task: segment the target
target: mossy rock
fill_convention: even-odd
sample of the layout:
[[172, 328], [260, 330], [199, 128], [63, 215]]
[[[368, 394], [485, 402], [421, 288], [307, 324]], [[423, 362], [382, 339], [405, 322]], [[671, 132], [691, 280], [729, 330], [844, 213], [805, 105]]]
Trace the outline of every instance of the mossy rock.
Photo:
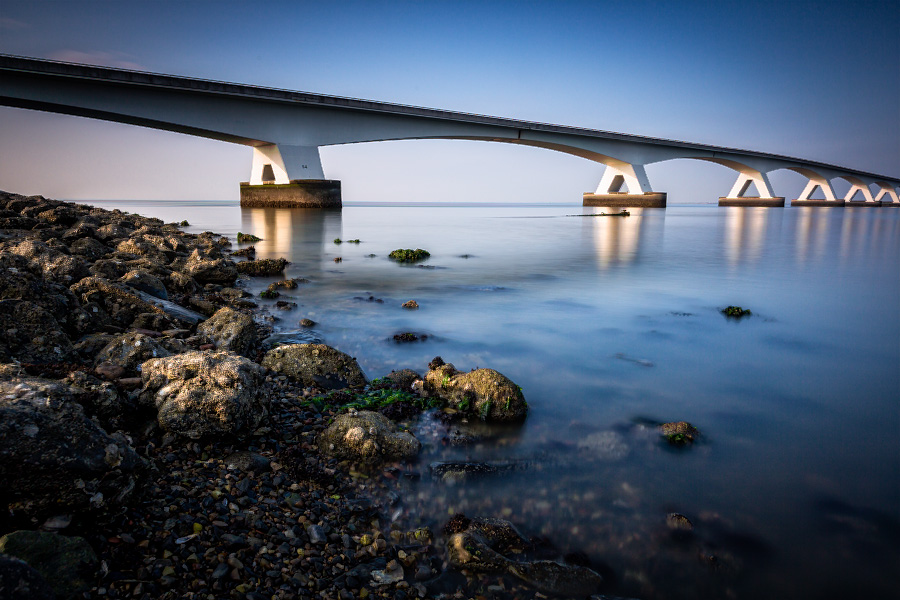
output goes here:
[[271, 259], [250, 260], [243, 262], [236, 263], [237, 272], [252, 276], [270, 276], [277, 275], [283, 272], [289, 261], [283, 258]]
[[745, 316], [749, 316], [753, 313], [748, 309], [744, 309], [739, 306], [729, 306], [724, 309], [721, 312], [727, 317], [739, 319]]
[[674, 446], [685, 446], [693, 443], [700, 435], [700, 431], [688, 422], [683, 421], [679, 422], [671, 422], [662, 424], [659, 428], [661, 433], [668, 443]]
[[407, 263], [416, 262], [427, 259], [431, 255], [428, 251], [421, 249], [396, 249], [389, 254], [389, 258], [398, 262]]
[[528, 406], [520, 387], [502, 374], [492, 369], [479, 369], [466, 373], [458, 372], [452, 364], [436, 364], [425, 376], [425, 390], [429, 393], [443, 399], [454, 409], [477, 416], [483, 421], [506, 422], [523, 420], [527, 416]]
[[252, 234], [245, 234], [241, 232], [237, 232], [237, 243], [253, 243], [261, 240], [262, 239]]
[[363, 387], [367, 381], [355, 358], [323, 344], [290, 344], [275, 348], [266, 353], [262, 361], [263, 366], [279, 373], [292, 377], [306, 386], [315, 386], [326, 389], [342, 389], [350, 387]]

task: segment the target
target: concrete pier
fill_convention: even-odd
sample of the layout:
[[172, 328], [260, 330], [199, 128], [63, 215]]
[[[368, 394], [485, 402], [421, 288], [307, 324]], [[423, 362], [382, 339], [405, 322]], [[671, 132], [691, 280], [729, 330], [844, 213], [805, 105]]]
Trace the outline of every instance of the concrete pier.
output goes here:
[[272, 184], [252, 185], [248, 182], [240, 182], [240, 206], [251, 208], [262, 208], [266, 207], [283, 208], [342, 208], [341, 191], [341, 181], [335, 180], [306, 179], [308, 180], [292, 180], [287, 184]]
[[845, 207], [881, 207], [883, 202], [879, 201], [846, 201], [844, 204]]
[[718, 206], [733, 206], [756, 207], [784, 207], [785, 203], [785, 197], [779, 197], [763, 198], [755, 197], [719, 197]]
[[795, 199], [791, 201], [791, 206], [801, 206], [824, 207], [842, 207], [846, 204], [844, 200], [807, 199]]
[[622, 208], [665, 208], [667, 200], [667, 193], [661, 192], [651, 192], [640, 194], [618, 193], [599, 194], [593, 193], [583, 193], [583, 206], [594, 206]]

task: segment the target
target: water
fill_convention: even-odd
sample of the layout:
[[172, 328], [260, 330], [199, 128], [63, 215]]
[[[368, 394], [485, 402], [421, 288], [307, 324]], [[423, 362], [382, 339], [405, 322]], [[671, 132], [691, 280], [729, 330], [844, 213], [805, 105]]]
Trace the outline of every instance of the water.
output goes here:
[[[900, 570], [900, 209], [670, 207], [665, 210], [634, 210], [629, 218], [578, 216], [600, 211], [578, 206], [348, 206], [341, 212], [241, 208], [227, 203], [121, 203], [117, 207], [234, 236], [238, 230], [258, 235], [257, 256], [289, 259], [288, 277], [306, 277], [312, 282], [281, 296], [300, 305], [289, 314], [271, 309], [280, 331], [295, 330], [301, 316], [316, 320], [315, 335], [357, 358], [370, 378], [407, 366], [421, 372], [436, 354], [463, 371], [480, 366], [498, 369], [522, 386], [531, 411], [522, 429], [503, 432], [495, 441], [466, 449], [447, 449], [422, 424], [423, 462], [451, 457], [478, 459], [543, 456], [532, 468], [514, 476], [453, 486], [427, 480], [406, 493], [403, 519], [439, 528], [454, 511], [474, 516], [507, 516], [532, 535], [546, 536], [564, 552], [582, 551], [613, 581], [608, 593], [650, 598], [737, 597], [894, 597]], [[703, 431], [701, 442], [683, 451], [667, 449], [647, 423], [686, 419]], [[577, 447], [593, 433], [608, 432], [629, 449], [619, 458]], [[397, 265], [385, 256], [400, 247], [430, 250], [425, 267]], [[665, 526], [665, 515], [675, 510], [695, 523], [692, 537], [677, 539]], [[753, 315], [736, 322], [718, 312], [729, 304], [751, 308]], [[398, 345], [391, 336], [406, 331], [429, 334], [425, 342]], [[399, 307], [410, 298], [419, 302], [416, 312]], [[335, 238], [363, 240], [361, 244], [333, 244]], [[255, 290], [272, 280], [254, 281]]]

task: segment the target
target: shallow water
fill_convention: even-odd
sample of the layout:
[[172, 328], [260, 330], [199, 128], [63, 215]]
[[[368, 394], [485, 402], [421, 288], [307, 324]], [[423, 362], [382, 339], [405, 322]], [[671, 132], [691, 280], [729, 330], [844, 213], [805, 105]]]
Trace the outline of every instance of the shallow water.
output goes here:
[[[890, 597], [900, 582], [900, 308], [900, 209], [670, 207], [664, 210], [633, 210], [630, 217], [582, 217], [600, 210], [574, 206], [346, 206], [342, 212], [239, 208], [235, 203], [93, 203], [176, 221], [190, 220], [190, 231], [250, 232], [264, 239], [255, 244], [258, 258], [283, 256], [292, 262], [285, 275], [312, 281], [281, 296], [300, 305], [290, 313], [271, 309], [280, 331], [293, 331], [302, 316], [319, 322], [312, 333], [357, 358], [371, 379], [406, 366], [421, 372], [436, 354], [463, 371], [480, 366], [499, 369], [522, 387], [531, 409], [526, 424], [494, 441], [465, 449], [448, 449], [422, 425], [423, 465], [436, 458], [535, 458], [528, 469], [504, 477], [450, 486], [427, 479], [406, 494], [403, 519], [439, 527], [455, 511], [474, 516], [507, 516], [530, 534], [550, 538], [562, 552], [582, 551], [613, 579], [609, 593], [650, 598], [735, 597]], [[678, 452], [663, 446], [648, 422], [688, 420], [702, 431], [701, 442]], [[385, 256], [400, 247], [429, 249], [432, 257], [420, 266], [397, 265]], [[665, 515], [674, 511], [685, 514], [695, 525], [693, 535], [677, 539], [666, 528]], [[751, 308], [753, 315], [737, 321], [719, 314], [727, 304]], [[578, 447], [597, 435], [628, 453]], [[429, 334], [425, 342], [397, 344], [391, 336], [406, 331]], [[414, 298], [421, 308], [410, 312], [399, 305]], [[361, 239], [361, 244], [334, 244], [334, 238]]]

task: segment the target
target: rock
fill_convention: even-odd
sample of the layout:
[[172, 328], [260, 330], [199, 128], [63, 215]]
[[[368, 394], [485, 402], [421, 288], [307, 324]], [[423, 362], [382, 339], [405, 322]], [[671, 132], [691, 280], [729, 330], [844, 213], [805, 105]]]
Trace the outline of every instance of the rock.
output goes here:
[[419, 306], [415, 300], [410, 300], [402, 304], [403, 309], [404, 308], [411, 309], [417, 309], [420, 307]]
[[[122, 367], [127, 374], [137, 373], [141, 364], [150, 359], [170, 356], [170, 352], [164, 348], [151, 337], [140, 333], [132, 332], [115, 336], [98, 354], [94, 363], [98, 368], [105, 363]], [[122, 377], [121, 373], [116, 379]]]
[[124, 262], [114, 259], [102, 258], [94, 261], [94, 264], [90, 266], [89, 271], [93, 276], [112, 281], [117, 280], [128, 271], [128, 267]]
[[143, 388], [140, 395], [141, 402], [158, 408], [158, 422], [165, 430], [194, 439], [205, 437], [239, 436], [249, 433], [258, 426], [268, 414], [269, 399], [262, 387], [264, 378], [263, 371], [258, 365], [245, 358], [226, 351], [208, 352], [197, 351], [169, 357], [149, 360], [142, 365]]
[[668, 443], [674, 446], [682, 446], [692, 444], [700, 434], [699, 430], [687, 422], [682, 421], [680, 422], [671, 422], [662, 424], [659, 428], [662, 435]]
[[630, 447], [626, 444], [622, 435], [614, 431], [602, 431], [591, 434], [578, 441], [578, 448], [591, 454], [591, 458], [607, 461], [615, 461], [623, 459], [630, 453]]
[[257, 453], [246, 451], [237, 451], [225, 458], [226, 465], [231, 466], [242, 472], [253, 472], [260, 474], [270, 470], [270, 461], [265, 457]]
[[354, 358], [324, 344], [293, 344], [278, 347], [267, 352], [262, 361], [262, 365], [281, 374], [287, 375], [295, 379], [305, 386], [316, 386], [326, 389], [341, 389], [349, 387], [363, 387], [367, 379]]
[[263, 349], [267, 351], [277, 347], [295, 344], [319, 344], [323, 343], [321, 337], [314, 332], [309, 330], [297, 330], [293, 331], [287, 331], [273, 334], [265, 338], [260, 345]]
[[277, 259], [272, 259], [250, 260], [238, 263], [236, 266], [238, 272], [252, 276], [273, 276], [282, 273], [289, 262], [282, 257]]
[[604, 581], [602, 576], [585, 566], [573, 565], [547, 560], [538, 560], [529, 562], [514, 562], [509, 565], [508, 571], [544, 593], [571, 598], [588, 596], [597, 593]]
[[126, 369], [119, 365], [108, 362], [100, 362], [95, 368], [95, 373], [104, 379], [110, 381], [118, 379], [125, 375]]
[[323, 454], [341, 459], [348, 459], [364, 463], [377, 463], [387, 460], [401, 460], [414, 458], [419, 453], [420, 443], [411, 433], [398, 430], [395, 424], [381, 414], [369, 411], [360, 411], [339, 415], [332, 424], [317, 437], [317, 445]]
[[89, 274], [87, 267], [80, 258], [67, 255], [50, 247], [45, 243], [33, 240], [25, 240], [7, 250], [12, 253], [27, 259], [31, 272], [42, 277], [47, 281], [69, 285], [73, 284]]
[[157, 298], [168, 300], [168, 293], [162, 281], [144, 269], [135, 269], [126, 273], [119, 281], [133, 288], [137, 289]]
[[0, 493], [13, 511], [33, 515], [43, 515], [116, 508], [124, 503], [134, 491], [143, 462], [122, 435], [110, 436], [93, 421], [85, 416], [83, 408], [74, 401], [75, 390], [58, 382], [33, 378], [15, 378], [0, 382]]
[[95, 237], [103, 242], [107, 242], [128, 237], [132, 230], [115, 223], [111, 223], [102, 226], [97, 229], [95, 233]]
[[55, 600], [56, 596], [50, 584], [43, 578], [39, 572], [20, 559], [0, 554], [0, 598], [7, 600]]
[[195, 249], [188, 258], [185, 267], [184, 272], [201, 284], [210, 283], [217, 283], [225, 285], [233, 285], [239, 274], [234, 262], [228, 259], [220, 258], [210, 258], [201, 254], [199, 249]]
[[135, 232], [130, 238], [122, 241], [116, 246], [116, 252], [121, 255], [128, 254], [141, 257], [145, 257], [154, 263], [165, 265], [170, 263], [172, 257], [167, 255], [164, 248], [160, 248], [159, 244], [146, 239]]
[[168, 293], [172, 294], [193, 295], [199, 293], [201, 289], [200, 285], [189, 274], [178, 271], [174, 271], [165, 278], [165, 283]]
[[668, 528], [677, 531], [682, 531], [689, 532], [693, 530], [693, 523], [683, 514], [673, 512], [666, 515], [666, 524]]
[[0, 538], [0, 551], [25, 561], [36, 569], [59, 598], [67, 598], [87, 590], [92, 586], [85, 577], [86, 573], [94, 573], [99, 563], [99, 559], [87, 541], [80, 537], [70, 537], [48, 532], [20, 530], [9, 533]]
[[396, 583], [404, 579], [404, 574], [403, 567], [395, 560], [391, 560], [387, 564], [384, 570], [374, 570], [371, 572], [371, 576], [375, 583], [384, 585]]
[[526, 418], [528, 407], [520, 388], [505, 376], [492, 369], [479, 369], [466, 373], [461, 373], [451, 364], [440, 364], [429, 370], [424, 379], [424, 387], [427, 392], [446, 401], [455, 409], [475, 415], [486, 421], [519, 421]]
[[[195, 311], [170, 301], [154, 297], [139, 290], [135, 289], [135, 294], [142, 300], [155, 308], [154, 312], [164, 315], [171, 319], [186, 325], [195, 325], [206, 318], [206, 316]], [[192, 305], [197, 305], [196, 298], [190, 298], [188, 302]], [[208, 313], [211, 315], [218, 309], [215, 307]], [[211, 305], [211, 303], [205, 303]]]
[[73, 254], [78, 255], [90, 262], [94, 262], [113, 252], [112, 249], [95, 239], [90, 237], [83, 237], [74, 241], [70, 245], [70, 249]]
[[[127, 394], [120, 394], [117, 386], [112, 383], [103, 381], [82, 371], [72, 371], [64, 381], [73, 388], [75, 401], [79, 403], [89, 417], [97, 419], [106, 431], [124, 430], [129, 431], [143, 419], [147, 418], [139, 408], [135, 401]], [[118, 381], [119, 386], [125, 380], [119, 376]], [[115, 366], [116, 370], [122, 367]]]
[[250, 316], [227, 307], [220, 309], [197, 327], [197, 332], [210, 338], [220, 350], [227, 350], [248, 357], [252, 356], [259, 342], [256, 325]]
[[34, 363], [71, 362], [78, 360], [78, 355], [69, 339], [54, 317], [38, 305], [24, 300], [0, 300], [0, 362], [20, 361]]
[[417, 372], [410, 369], [404, 369], [397, 371], [392, 371], [382, 379], [390, 382], [391, 387], [399, 390], [410, 391], [414, 382], [422, 379], [422, 376]]
[[105, 310], [112, 320], [121, 327], [128, 327], [139, 314], [153, 312], [164, 314], [163, 310], [140, 297], [140, 291], [118, 283], [113, 283], [105, 279], [93, 276], [84, 278], [70, 288], [83, 304], [94, 302]]
[[312, 327], [316, 325], [317, 324], [316, 322], [312, 320], [307, 318], [302, 318], [299, 322], [300, 325], [304, 327]]

